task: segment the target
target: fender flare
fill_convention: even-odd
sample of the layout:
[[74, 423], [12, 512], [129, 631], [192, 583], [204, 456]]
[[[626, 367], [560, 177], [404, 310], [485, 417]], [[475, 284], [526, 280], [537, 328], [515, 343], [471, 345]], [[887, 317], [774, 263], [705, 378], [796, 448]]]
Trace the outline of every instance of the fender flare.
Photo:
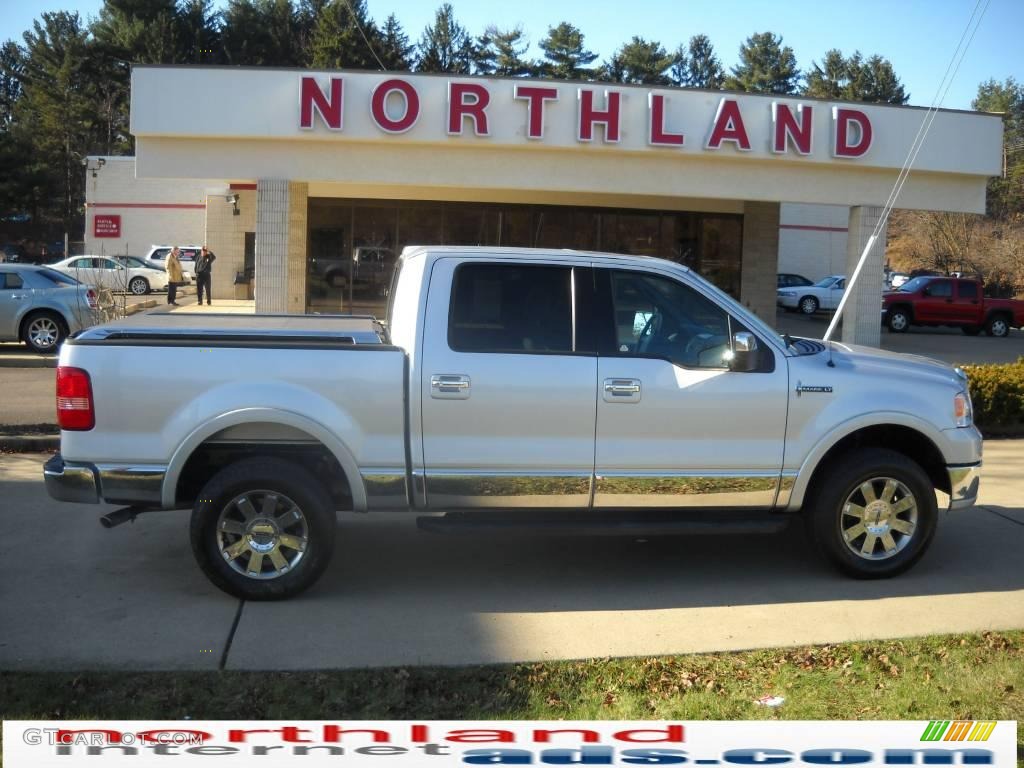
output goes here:
[[348, 447], [327, 429], [306, 417], [289, 410], [261, 407], [252, 407], [225, 412], [207, 421], [186, 436], [172, 454], [164, 479], [161, 492], [161, 503], [164, 508], [174, 508], [176, 502], [175, 493], [184, 466], [195, 450], [209, 437], [229, 427], [247, 423], [262, 422], [284, 425], [303, 431], [323, 444], [337, 460], [348, 481], [355, 511], [365, 512], [367, 508], [366, 494], [357, 462]]
[[922, 419], [904, 412], [875, 411], [859, 415], [838, 424], [816, 442], [801, 463], [787, 506], [787, 510], [797, 510], [802, 506], [810, 481], [826, 454], [842, 440], [858, 431], [868, 428], [892, 426], [903, 427], [914, 430], [930, 441], [943, 457], [941, 431]]

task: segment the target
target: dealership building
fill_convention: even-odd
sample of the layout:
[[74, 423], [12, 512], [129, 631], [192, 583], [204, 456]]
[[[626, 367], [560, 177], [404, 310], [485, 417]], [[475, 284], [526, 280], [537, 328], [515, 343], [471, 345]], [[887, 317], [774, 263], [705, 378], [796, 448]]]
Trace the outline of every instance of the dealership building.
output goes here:
[[[234, 295], [236, 276], [251, 277], [257, 312], [378, 310], [395, 255], [408, 244], [494, 245], [598, 250], [663, 257], [691, 266], [762, 316], [773, 319], [780, 251], [804, 273], [851, 272], [876, 224], [927, 111], [918, 108], [615, 84], [397, 73], [197, 67], [135, 66], [132, 75], [131, 131], [136, 137], [133, 187], [118, 194], [94, 185], [86, 219], [90, 249], [117, 250], [141, 208], [149, 219], [203, 221], [202, 237], [217, 255], [214, 295]], [[983, 213], [987, 179], [1001, 171], [1002, 122], [998, 115], [939, 110], [897, 203], [899, 208]], [[874, 245], [844, 323], [844, 340], [878, 344], [885, 237]], [[153, 238], [185, 242], [172, 225]], [[97, 182], [109, 170], [90, 157]]]

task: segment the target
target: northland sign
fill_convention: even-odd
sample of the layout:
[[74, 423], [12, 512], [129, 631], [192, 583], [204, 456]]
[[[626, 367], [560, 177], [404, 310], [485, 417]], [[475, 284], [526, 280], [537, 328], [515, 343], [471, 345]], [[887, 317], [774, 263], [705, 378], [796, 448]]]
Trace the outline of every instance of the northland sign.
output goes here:
[[[923, 109], [874, 104], [842, 103], [790, 97], [597, 83], [376, 72], [306, 71], [256, 68], [135, 66], [132, 73], [131, 130], [137, 140], [137, 173], [144, 177], [218, 177], [235, 181], [275, 178], [309, 182], [311, 196], [370, 196], [580, 204], [582, 194], [598, 204], [695, 207], [702, 201], [785, 200], [846, 205], [880, 204], [885, 200], [926, 115]], [[1002, 125], [999, 116], [967, 112], [939, 111], [901, 198], [901, 206], [941, 210], [982, 211], [987, 177], [1000, 173]], [[715, 204], [715, 209], [734, 211], [735, 202]]]

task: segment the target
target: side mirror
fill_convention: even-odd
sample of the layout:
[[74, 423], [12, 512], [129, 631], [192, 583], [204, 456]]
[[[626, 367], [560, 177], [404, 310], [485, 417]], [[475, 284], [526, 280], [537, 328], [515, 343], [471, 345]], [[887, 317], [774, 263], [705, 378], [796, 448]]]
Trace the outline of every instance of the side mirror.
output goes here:
[[732, 349], [728, 359], [730, 370], [736, 372], [749, 372], [757, 369], [759, 362], [758, 346], [756, 336], [749, 332], [741, 331], [734, 334], [732, 340]]

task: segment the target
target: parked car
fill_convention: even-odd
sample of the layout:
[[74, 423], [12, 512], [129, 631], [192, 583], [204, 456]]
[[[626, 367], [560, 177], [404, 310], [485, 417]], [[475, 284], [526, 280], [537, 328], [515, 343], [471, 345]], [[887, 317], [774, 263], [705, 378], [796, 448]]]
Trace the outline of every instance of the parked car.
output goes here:
[[139, 295], [168, 289], [168, 277], [166, 272], [151, 267], [129, 266], [112, 257], [92, 256], [77, 256], [54, 263], [53, 268], [92, 286]]
[[[154, 269], [161, 272], [166, 273], [166, 267], [157, 262], [148, 262], [139, 257], [129, 256], [114, 256], [113, 258], [120, 263], [132, 268]], [[190, 285], [193, 281], [193, 276], [183, 271], [183, 282]]]
[[43, 469], [48, 492], [61, 501], [131, 505], [102, 518], [110, 528], [149, 510], [191, 508], [190, 541], [200, 567], [217, 587], [247, 599], [275, 599], [297, 594], [314, 583], [329, 563], [338, 529], [334, 510], [414, 512], [423, 528], [437, 532], [523, 528], [644, 535], [671, 532], [778, 531], [800, 512], [818, 550], [840, 569], [858, 578], [889, 577], [905, 570], [925, 553], [938, 523], [936, 488], [948, 495], [952, 510], [972, 506], [978, 493], [982, 441], [972, 419], [966, 375], [938, 362], [876, 350], [781, 337], [748, 309], [682, 265], [663, 260], [562, 250], [432, 247], [406, 249], [399, 260], [386, 325], [365, 317], [293, 316], [284, 326], [278, 316], [145, 316], [94, 328], [64, 344], [57, 374], [61, 451]]
[[885, 290], [895, 290], [899, 288], [910, 279], [911, 279], [909, 274], [901, 272], [887, 272], [885, 276], [884, 285]]
[[800, 287], [809, 286], [813, 285], [813, 281], [799, 274], [787, 273], [779, 273], [777, 276], [777, 288]]
[[828, 310], [833, 310], [837, 308], [844, 292], [846, 277], [839, 275], [832, 275], [810, 286], [777, 290], [777, 305], [789, 311], [799, 310], [802, 314], [813, 315], [821, 309]]
[[390, 283], [396, 259], [394, 251], [388, 248], [380, 247], [360, 246], [353, 249], [352, 259], [332, 258], [311, 258], [311, 270], [313, 275], [321, 277], [328, 285], [337, 288], [348, 289], [350, 278], [354, 289], [361, 292], [369, 292], [375, 296], [385, 296]]
[[983, 330], [993, 337], [1006, 337], [1011, 329], [1024, 326], [1024, 301], [986, 298], [980, 280], [945, 277], [917, 277], [902, 285], [899, 290], [885, 293], [883, 297], [882, 320], [892, 332], [903, 333], [911, 326], [947, 326], [960, 327], [965, 334], [972, 336], [977, 335]]
[[60, 272], [45, 267], [7, 263], [0, 263], [0, 341], [22, 341], [33, 351], [43, 353], [53, 352], [68, 335], [100, 322], [97, 310], [97, 294], [95, 290]]
[[[193, 282], [195, 275], [195, 262], [201, 252], [202, 246], [190, 245], [179, 246], [179, 257], [183, 273], [187, 276], [188, 282]], [[152, 245], [142, 260], [153, 266], [160, 267], [165, 269], [166, 259], [173, 246], [167, 245]]]

